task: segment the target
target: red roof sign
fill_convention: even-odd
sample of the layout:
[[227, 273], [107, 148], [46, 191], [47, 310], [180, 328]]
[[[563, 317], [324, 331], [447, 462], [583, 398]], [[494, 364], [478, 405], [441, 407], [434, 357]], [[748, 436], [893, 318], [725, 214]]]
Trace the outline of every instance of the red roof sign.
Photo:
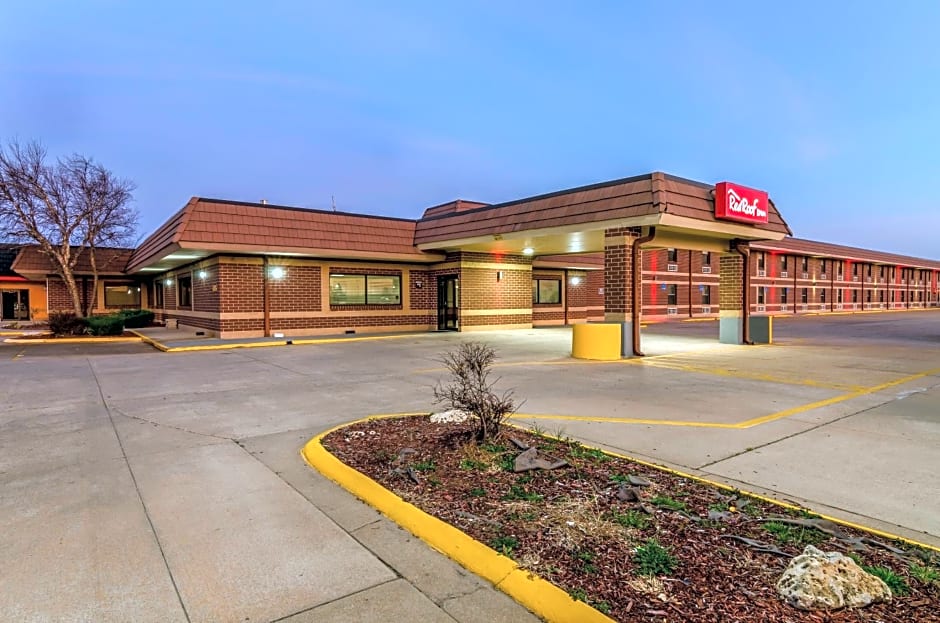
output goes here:
[[748, 223], [768, 223], [769, 204], [768, 193], [729, 182], [719, 182], [715, 188], [715, 218], [733, 220]]

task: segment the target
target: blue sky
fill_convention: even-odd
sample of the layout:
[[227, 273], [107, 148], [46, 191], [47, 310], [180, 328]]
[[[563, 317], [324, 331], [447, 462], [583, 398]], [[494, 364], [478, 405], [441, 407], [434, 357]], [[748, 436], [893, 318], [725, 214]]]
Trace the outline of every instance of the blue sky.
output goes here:
[[768, 190], [797, 236], [940, 259], [935, 239], [940, 220], [940, 3], [931, 1], [827, 3], [683, 2], [634, 3], [474, 2], [17, 2], [0, 5], [0, 138], [40, 139], [54, 155], [83, 152], [136, 183], [142, 235], [153, 230], [194, 195], [329, 208], [333, 195], [340, 210], [417, 218], [426, 207], [456, 198], [495, 202], [656, 170], [707, 182], [729, 180]]

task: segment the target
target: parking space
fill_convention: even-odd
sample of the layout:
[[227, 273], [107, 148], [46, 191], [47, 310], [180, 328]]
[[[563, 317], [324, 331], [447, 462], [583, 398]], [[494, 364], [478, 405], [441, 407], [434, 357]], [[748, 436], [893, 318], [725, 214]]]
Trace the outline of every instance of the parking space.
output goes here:
[[[940, 546], [940, 509], [933, 482], [940, 463], [940, 313], [926, 312], [829, 318], [787, 318], [775, 323], [776, 345], [747, 347], [716, 344], [717, 323], [652, 324], [644, 329], [645, 359], [601, 364], [570, 359], [570, 330], [548, 329], [463, 334], [439, 333], [313, 345], [163, 354], [144, 344], [0, 345], [0, 492], [0, 547], [8, 553], [0, 609], [3, 619], [55, 618], [61, 613], [94, 620], [232, 620], [236, 614], [267, 621], [310, 611], [361, 591], [387, 591], [396, 577], [405, 576], [410, 597], [447, 610], [448, 597], [427, 573], [408, 577], [396, 552], [432, 557], [413, 568], [449, 564], [409, 545], [372, 547], [354, 534], [379, 518], [306, 469], [297, 453], [305, 439], [333, 425], [377, 413], [426, 411], [432, 408], [432, 386], [443, 375], [438, 355], [462, 341], [483, 339], [498, 349], [500, 387], [512, 387], [524, 402], [515, 421], [805, 504], [816, 509]], [[466, 600], [486, 587], [465, 584], [452, 598]]]

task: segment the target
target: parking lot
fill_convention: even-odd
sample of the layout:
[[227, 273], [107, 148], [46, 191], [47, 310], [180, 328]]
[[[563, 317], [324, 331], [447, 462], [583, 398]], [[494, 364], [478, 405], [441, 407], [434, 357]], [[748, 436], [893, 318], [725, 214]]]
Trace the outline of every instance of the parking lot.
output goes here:
[[940, 503], [935, 485], [940, 457], [940, 312], [927, 312], [777, 319], [774, 346], [720, 346], [715, 322], [658, 324], [644, 328], [645, 358], [603, 364], [570, 359], [570, 330], [561, 328], [465, 334], [433, 333], [370, 341], [183, 353], [161, 353], [144, 344], [76, 345], [0, 344], [0, 548], [5, 564], [0, 573], [0, 620], [270, 621], [348, 620], [347, 604], [361, 615], [366, 597], [399, 601], [409, 616], [426, 610], [428, 620], [521, 620], [514, 606], [382, 520], [307, 468], [297, 452], [307, 439], [327, 428], [368, 415], [432, 410], [431, 387], [443, 373], [436, 356], [463, 340], [486, 340], [498, 350], [500, 383], [525, 400], [515, 421], [809, 506], [816, 510], [934, 545], [940, 545]]

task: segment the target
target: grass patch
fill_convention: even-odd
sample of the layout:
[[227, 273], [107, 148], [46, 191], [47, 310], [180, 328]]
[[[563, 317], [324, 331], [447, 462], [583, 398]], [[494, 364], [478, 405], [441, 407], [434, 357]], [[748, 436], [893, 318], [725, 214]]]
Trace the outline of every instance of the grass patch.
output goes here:
[[510, 486], [510, 490], [502, 499], [506, 501], [516, 501], [539, 502], [543, 500], [544, 496], [540, 494], [526, 490], [524, 487], [515, 484]]
[[467, 458], [465, 458], [460, 461], [459, 468], [466, 471], [485, 471], [487, 467], [486, 463]]
[[472, 497], [482, 497], [486, 495], [485, 489], [476, 487], [469, 490], [468, 494]]
[[569, 445], [569, 455], [574, 458], [591, 460], [599, 462], [605, 462], [611, 460], [611, 457], [602, 451], [597, 449], [586, 447], [577, 442], [571, 442]]
[[672, 555], [668, 549], [662, 546], [659, 542], [654, 539], [650, 539], [643, 545], [636, 548], [633, 560], [636, 568], [636, 572], [640, 575], [647, 576], [669, 575], [674, 571], [678, 564], [678, 560]]
[[647, 528], [649, 524], [649, 518], [645, 513], [635, 510], [629, 510], [623, 513], [612, 509], [611, 514], [612, 519], [617, 523], [626, 528], [631, 528], [641, 530]]
[[436, 467], [433, 460], [428, 460], [424, 461], [419, 461], [412, 464], [411, 467], [416, 471], [421, 472], [425, 472], [434, 471]]
[[650, 503], [657, 507], [675, 511], [683, 511], [687, 510], [686, 503], [679, 501], [667, 496], [658, 495], [650, 499]]
[[927, 584], [940, 583], [940, 572], [935, 568], [912, 563], [909, 569], [911, 576], [923, 584]]
[[827, 540], [827, 535], [813, 528], [809, 528], [802, 526], [798, 526], [777, 522], [767, 522], [763, 524], [763, 528], [775, 536], [778, 542], [785, 544], [790, 543], [801, 545], [806, 545], [810, 544], [815, 545]]
[[514, 550], [519, 544], [518, 539], [512, 536], [501, 535], [495, 538], [490, 542], [490, 546], [497, 551], [505, 556], [512, 558]]
[[862, 566], [863, 570], [883, 580], [891, 590], [893, 595], [900, 596], [909, 595], [910, 589], [904, 578], [887, 568], [879, 566]]

